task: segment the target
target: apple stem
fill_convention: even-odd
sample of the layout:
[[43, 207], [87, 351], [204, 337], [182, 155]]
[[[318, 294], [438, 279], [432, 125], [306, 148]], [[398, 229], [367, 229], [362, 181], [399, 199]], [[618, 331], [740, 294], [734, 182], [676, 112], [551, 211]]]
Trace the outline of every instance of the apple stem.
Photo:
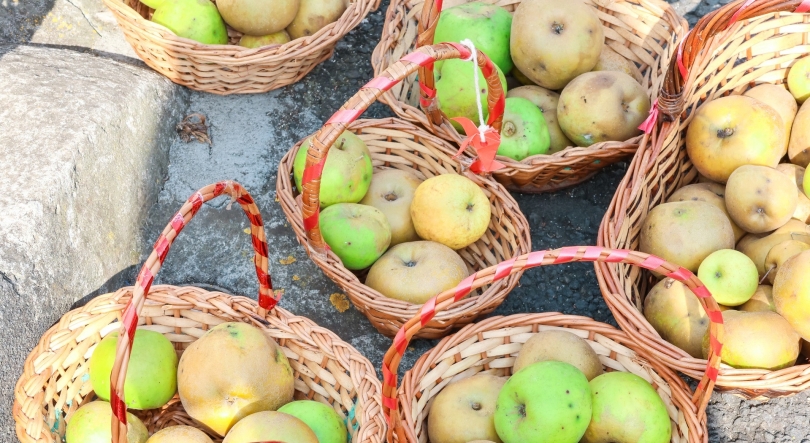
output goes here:
[[768, 276], [771, 271], [776, 268], [773, 266], [771, 266], [759, 282], [761, 284], [763, 283]]

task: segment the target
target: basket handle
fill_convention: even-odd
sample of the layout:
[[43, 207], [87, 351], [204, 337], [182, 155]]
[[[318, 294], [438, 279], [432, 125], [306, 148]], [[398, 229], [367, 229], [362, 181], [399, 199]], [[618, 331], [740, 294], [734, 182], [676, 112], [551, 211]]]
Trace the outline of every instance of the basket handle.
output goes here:
[[600, 262], [629, 264], [660, 273], [683, 283], [697, 296], [710, 320], [710, 345], [707, 368], [692, 398], [698, 409], [698, 418], [702, 420], [719, 371], [723, 337], [723, 319], [718, 305], [702, 282], [691, 271], [668, 262], [658, 257], [637, 251], [613, 249], [594, 246], [573, 246], [552, 250], [536, 251], [516, 257], [472, 274], [454, 288], [445, 291], [425, 303], [418, 314], [406, 322], [396, 335], [392, 344], [383, 359], [383, 379], [382, 406], [389, 425], [387, 437], [389, 442], [393, 442], [394, 431], [398, 433], [400, 443], [407, 441], [402, 433], [397, 404], [397, 371], [402, 357], [412, 337], [440, 311], [467, 295], [472, 291], [518, 272], [535, 267], [575, 262]]
[[242, 207], [251, 224], [251, 238], [254, 251], [254, 263], [259, 283], [259, 315], [263, 317], [278, 304], [280, 296], [274, 296], [271, 278], [268, 272], [269, 265], [267, 243], [261, 215], [250, 194], [238, 183], [231, 181], [222, 181], [202, 188], [191, 196], [171, 220], [159, 237], [152, 252], [145, 262], [137, 278], [132, 297], [124, 310], [114, 364], [111, 373], [110, 382], [111, 390], [110, 401], [113, 412], [112, 421], [112, 443], [125, 443], [127, 439], [126, 405], [124, 395], [124, 385], [128, 364], [139, 316], [154, 278], [160, 269], [173, 242], [177, 236], [198, 211], [204, 203], [224, 194], [228, 195]]
[[[440, 126], [443, 122], [444, 115], [436, 103], [435, 98], [436, 93], [435, 86], [435, 78], [433, 64], [420, 67], [418, 74], [418, 80], [420, 88], [420, 105], [428, 118], [428, 122], [434, 126]], [[416, 48], [433, 44], [443, 4], [443, 0], [425, 0], [422, 7], [422, 14], [417, 26], [417, 39]]]
[[[319, 226], [319, 213], [320, 207], [319, 194], [322, 174], [328, 151], [350, 123], [357, 119], [378, 97], [421, 67], [431, 64], [438, 60], [455, 59], [469, 59], [472, 55], [471, 50], [461, 44], [451, 43], [440, 44], [422, 47], [409, 54], [390, 66], [382, 73], [364, 86], [337, 111], [313, 137], [307, 155], [302, 180], [303, 223], [311, 246], [317, 254], [323, 254], [326, 248]], [[476, 50], [478, 65], [486, 77], [488, 88], [488, 106], [491, 111], [488, 120], [488, 125], [499, 131], [503, 116], [505, 101], [503, 89], [496, 69], [488, 57], [482, 51]]]
[[705, 42], [734, 25], [737, 21], [763, 15], [784, 12], [804, 13], [810, 11], [810, 0], [736, 0], [702, 17], [679, 44], [677, 49], [673, 54], [664, 81], [659, 100], [659, 105], [662, 113], [667, 116], [670, 121], [675, 120], [683, 111], [682, 95], [689, 73]]

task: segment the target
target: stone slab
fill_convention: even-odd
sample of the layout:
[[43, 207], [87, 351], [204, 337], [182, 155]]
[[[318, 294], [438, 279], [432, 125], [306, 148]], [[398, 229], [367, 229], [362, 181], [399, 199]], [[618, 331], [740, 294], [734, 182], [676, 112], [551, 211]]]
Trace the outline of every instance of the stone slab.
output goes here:
[[187, 103], [186, 91], [148, 69], [69, 50], [22, 46], [6, 50], [0, 61], [0, 190], [0, 310], [0, 442], [17, 441], [11, 416], [14, 384], [22, 371], [23, 361], [43, 333], [78, 301], [91, 295], [107, 292], [123, 285], [130, 268], [139, 262], [140, 229], [145, 214], [161, 188], [167, 167], [169, 147], [176, 123], [181, 120]]

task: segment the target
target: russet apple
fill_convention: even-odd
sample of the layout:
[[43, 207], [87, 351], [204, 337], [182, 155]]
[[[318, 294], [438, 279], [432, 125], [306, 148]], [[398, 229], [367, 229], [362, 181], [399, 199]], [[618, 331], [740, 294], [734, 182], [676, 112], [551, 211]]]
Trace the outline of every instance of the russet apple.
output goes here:
[[[286, 356], [278, 345], [258, 328], [243, 322], [227, 322], [211, 328], [185, 350], [180, 360], [178, 372], [178, 392], [185, 411], [193, 418], [221, 436], [225, 436], [237, 422], [254, 413], [261, 411], [272, 411], [293, 400], [294, 390], [294, 375]], [[265, 440], [273, 438], [259, 438], [245, 442]]]
[[591, 71], [613, 71], [622, 72], [632, 77], [637, 82], [640, 84], [643, 82], [643, 77], [637, 66], [632, 62], [613, 50], [608, 45], [604, 45], [601, 52], [597, 63]]
[[[73, 414], [67, 424], [65, 439], [66, 443], [110, 443], [112, 439], [111, 432], [112, 410], [111, 405], [105, 401], [93, 401], [82, 406]], [[126, 443], [145, 443], [148, 438], [148, 430], [138, 418], [127, 411], [127, 422], [128, 426], [126, 439]]]
[[294, 19], [299, 9], [300, 0], [217, 0], [216, 6], [226, 23], [236, 30], [244, 34], [259, 36], [271, 34], [284, 30]]
[[260, 411], [247, 416], [234, 425], [225, 437], [222, 443], [286, 442], [303, 443], [320, 443], [316, 435], [305, 422], [291, 415], [276, 411]]
[[745, 165], [738, 168], [729, 176], [725, 192], [725, 202], [731, 219], [740, 227], [748, 232], [755, 233], [763, 233], [777, 229], [787, 223], [792, 217], [798, 205], [798, 197], [794, 180], [771, 167], [755, 165]]
[[644, 300], [643, 313], [647, 320], [663, 339], [683, 350], [695, 358], [701, 358], [702, 338], [709, 324], [709, 319], [698, 299], [687, 286], [680, 282], [671, 278], [664, 278], [651, 289]]
[[699, 172], [710, 180], [723, 184], [736, 169], [744, 165], [758, 165], [775, 167], [783, 155], [786, 136], [782, 119], [773, 108], [753, 98], [744, 96], [726, 96], [704, 103], [697, 110], [687, 130], [686, 139], [687, 154]]
[[[799, 354], [799, 336], [785, 319], [777, 313], [769, 311], [746, 312], [730, 310], [722, 312], [724, 327], [724, 336], [721, 357], [722, 362], [738, 369], [760, 369], [777, 370], [794, 365]], [[703, 357], [707, 358], [710, 338], [708, 329], [703, 339]]]
[[608, 372], [590, 381], [593, 411], [590, 423], [580, 443], [670, 443], [672, 427], [666, 406], [652, 385], [642, 378], [629, 372]]
[[666, 260], [684, 267], [696, 273], [700, 264], [710, 253], [722, 249], [730, 249], [734, 247], [734, 234], [730, 222], [723, 212], [714, 205], [701, 201], [685, 201], [661, 204], [651, 209], [642, 223], [639, 251], [659, 256]]
[[[136, 330], [124, 386], [124, 397], [128, 408], [139, 410], [159, 408], [169, 402], [177, 391], [177, 379], [178, 357], [173, 345], [163, 334], [153, 331], [139, 329]], [[117, 331], [109, 334], [98, 344], [89, 361], [89, 375], [95, 393], [101, 400], [110, 401], [110, 375], [114, 363], [119, 333]]]
[[525, 367], [510, 377], [499, 393], [494, 419], [496, 431], [504, 443], [576, 443], [582, 438], [591, 420], [592, 410], [591, 388], [585, 375], [571, 364], [555, 361], [542, 361]]
[[342, 419], [338, 414], [331, 406], [317, 401], [309, 400], [300, 400], [291, 402], [278, 409], [278, 412], [289, 414], [303, 421], [315, 434], [319, 443], [347, 443], [348, 431]]
[[780, 266], [789, 259], [798, 254], [809, 249], [810, 249], [810, 244], [797, 240], [786, 240], [772, 247], [766, 256], [765, 264], [765, 268], [769, 281], [773, 284], [776, 275]]
[[366, 278], [365, 284], [387, 297], [421, 305], [445, 290], [453, 288], [470, 274], [465, 262], [455, 251], [440, 243], [428, 241], [402, 243], [390, 249], [372, 265]]
[[752, 297], [745, 303], [739, 306], [737, 310], [750, 312], [763, 311], [767, 311], [776, 312], [772, 291], [772, 286], [768, 285], [760, 285]]
[[200, 430], [191, 426], [179, 425], [165, 428], [152, 435], [147, 441], [146, 443], [213, 443], [209, 436]]
[[411, 221], [410, 206], [416, 189], [422, 181], [411, 172], [392, 168], [379, 171], [374, 174], [368, 191], [359, 204], [375, 207], [385, 215], [391, 231], [391, 238], [390, 247], [402, 243], [420, 240]]
[[561, 128], [568, 138], [580, 146], [586, 147], [598, 142], [627, 140], [641, 133], [639, 126], [648, 117], [650, 109], [650, 100], [644, 88], [630, 76], [621, 72], [609, 71], [601, 71], [582, 74], [567, 84], [561, 93], [557, 110], [557, 116]]
[[704, 182], [685, 186], [675, 191], [666, 202], [689, 201], [687, 200], [702, 201], [712, 204], [722, 211], [729, 219], [736, 240], [740, 240], [746, 233], [743, 229], [736, 225], [731, 219], [728, 213], [725, 202], [725, 186], [712, 182]]
[[605, 39], [602, 24], [593, 8], [580, 1], [538, 0], [527, 0], [519, 3], [513, 15], [510, 44], [512, 58], [517, 68], [537, 85], [553, 90], [561, 89], [576, 77], [591, 70], [597, 64]]
[[285, 31], [281, 31], [276, 33], [263, 36], [257, 36], [243, 35], [240, 39], [238, 45], [249, 48], [257, 48], [272, 45], [281, 45], [291, 41], [289, 34]]
[[603, 373], [603, 368], [598, 356], [591, 346], [582, 338], [570, 332], [559, 330], [546, 330], [533, 335], [522, 347], [514, 363], [513, 372], [518, 372], [525, 367], [541, 361], [553, 360], [571, 364], [578, 369], [590, 380]]
[[722, 249], [712, 253], [704, 259], [699, 268], [698, 276], [717, 302], [728, 307], [738, 306], [748, 301], [756, 291], [758, 284], [758, 274], [756, 266], [750, 258], [744, 254], [733, 249]]
[[410, 209], [412, 220], [417, 233], [423, 239], [441, 243], [455, 250], [461, 249], [479, 240], [487, 231], [491, 217], [491, 209], [489, 200], [484, 192], [475, 182], [464, 176], [456, 174], [443, 174], [425, 180], [416, 190]]
[[810, 163], [810, 105], [806, 106], [803, 103], [796, 116], [792, 130], [789, 138], [788, 155], [791, 163], [807, 168]]
[[748, 90], [743, 95], [756, 99], [763, 103], [772, 107], [782, 118], [785, 136], [785, 146], [783, 154], [787, 153], [787, 144], [798, 109], [796, 101], [791, 94], [784, 86], [769, 84], [765, 83]]
[[777, 312], [784, 317], [797, 332], [806, 340], [810, 339], [810, 277], [810, 251], [804, 251], [790, 258], [780, 266], [777, 272], [773, 287], [773, 297]]
[[501, 443], [495, 428], [494, 417], [499, 394], [506, 381], [505, 378], [482, 373], [450, 383], [441, 390], [433, 401], [428, 417], [428, 435], [431, 443], [466, 443], [472, 440], [490, 440]]
[[372, 206], [350, 203], [339, 203], [324, 209], [320, 214], [320, 223], [323, 239], [340, 259], [346, 268], [352, 270], [361, 270], [370, 266], [388, 249], [391, 239], [391, 230], [385, 215], [379, 210]]
[[298, 11], [293, 20], [286, 29], [292, 39], [296, 39], [313, 35], [326, 26], [337, 21], [343, 14], [346, 10], [348, 5], [348, 0], [300, 0], [300, 5]]
[[786, 175], [790, 178], [794, 179], [797, 185], [797, 206], [792, 217], [805, 223], [810, 222], [810, 198], [808, 198], [804, 191], [803, 186], [805, 174], [805, 168], [789, 163], [782, 163], [776, 166], [776, 170]]
[[560, 128], [557, 117], [557, 108], [560, 94], [535, 85], [530, 86], [524, 86], [511, 89], [507, 92], [507, 98], [517, 97], [524, 98], [532, 102], [542, 112], [549, 132], [550, 140], [549, 150], [546, 154], [552, 154], [573, 145], [573, 142], [567, 138]]
[[[325, 208], [331, 205], [339, 203], [357, 203], [365, 196], [371, 183], [373, 170], [370, 152], [364, 141], [350, 131], [344, 131], [329, 151], [322, 173], [319, 195], [321, 208]], [[294, 180], [298, 191], [302, 193], [302, 182], [308, 150], [311, 142], [311, 137], [301, 145], [294, 160]]]

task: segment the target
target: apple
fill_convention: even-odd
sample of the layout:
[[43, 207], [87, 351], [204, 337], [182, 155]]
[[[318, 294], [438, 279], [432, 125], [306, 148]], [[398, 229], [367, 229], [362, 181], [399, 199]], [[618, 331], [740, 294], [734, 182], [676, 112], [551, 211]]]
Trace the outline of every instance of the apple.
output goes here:
[[[557, 108], [560, 94], [535, 85], [530, 86], [523, 86], [511, 89], [507, 93], [507, 99], [515, 97], [525, 98], [533, 103], [542, 112], [549, 132], [550, 140], [549, 150], [546, 154], [553, 154], [573, 145], [573, 142], [567, 138], [560, 128], [557, 117]], [[512, 70], [514, 75], [516, 70]]]
[[729, 216], [725, 201], [725, 186], [712, 182], [704, 182], [702, 183], [697, 183], [685, 186], [675, 191], [668, 199], [666, 203], [681, 201], [686, 201], [690, 200], [697, 201], [703, 201], [712, 204], [722, 211], [729, 219], [736, 240], [740, 240], [747, 233], [734, 223]]
[[[139, 410], [159, 408], [169, 402], [177, 390], [177, 378], [178, 358], [174, 346], [163, 334], [147, 330], [136, 330], [124, 386], [124, 397], [128, 408]], [[115, 358], [119, 333], [115, 331], [103, 338], [94, 351], [89, 361], [89, 377], [96, 395], [103, 400], [110, 401], [110, 377]]]
[[470, 274], [465, 262], [454, 250], [440, 243], [429, 241], [418, 241], [399, 244], [390, 249], [372, 265], [366, 278], [365, 284], [387, 297], [416, 304], [422, 304], [445, 290], [453, 288]]
[[151, 436], [146, 443], [213, 443], [209, 436], [200, 430], [190, 426], [179, 425], [167, 427], [161, 430]]
[[628, 372], [609, 372], [595, 378], [590, 383], [592, 395], [592, 419], [581, 441], [583, 443], [670, 443], [672, 427], [666, 406], [654, 388], [643, 378]]
[[597, 63], [591, 71], [615, 71], [622, 72], [632, 77], [637, 82], [641, 85], [644, 81], [644, 79], [636, 64], [626, 58], [613, 50], [608, 45], [604, 45], [601, 52]]
[[810, 245], [802, 241], [796, 240], [787, 240], [772, 247], [766, 257], [765, 263], [766, 273], [770, 282], [773, 284], [779, 268], [781, 266], [789, 259], [803, 251], [810, 249]]
[[494, 426], [494, 415], [496, 411], [496, 402], [507, 378], [482, 373], [466, 378], [452, 382], [442, 389], [435, 398], [429, 411], [427, 427], [430, 443], [464, 443], [474, 440], [490, 440], [501, 443]]
[[384, 169], [373, 174], [372, 181], [367, 193], [360, 202], [360, 204], [372, 206], [378, 209], [385, 215], [391, 229], [391, 246], [397, 245], [401, 243], [419, 240], [412, 222], [410, 212], [410, 206], [416, 189], [422, 181], [411, 172], [397, 169]]
[[[481, 98], [483, 117], [488, 118], [487, 98], [488, 90], [488, 85], [482, 72], [478, 67], [467, 61], [454, 59], [444, 61], [435, 84], [436, 92], [436, 99], [441, 110], [448, 118], [466, 117], [478, 125], [479, 120], [474, 79], [474, 73], [478, 76], [480, 90], [478, 94]], [[507, 90], [506, 78], [501, 70], [496, 66], [503, 90]], [[461, 125], [454, 121], [450, 121], [458, 131], [463, 131]]]
[[388, 249], [391, 239], [391, 230], [385, 215], [375, 207], [351, 203], [338, 203], [323, 210], [320, 215], [321, 232], [324, 240], [339, 258], [347, 269], [358, 270], [364, 269], [370, 266]]
[[[510, 37], [512, 22], [512, 15], [501, 7], [479, 1], [475, 1], [451, 7], [446, 7], [442, 10], [435, 30], [434, 43], [447, 42], [459, 43], [465, 39], [471, 40], [477, 49], [484, 53], [504, 72], [508, 72], [514, 68], [510, 53]], [[443, 62], [436, 62], [436, 68], [441, 70]]]
[[723, 184], [736, 169], [744, 165], [757, 165], [775, 167], [781, 159], [787, 136], [784, 132], [784, 125], [781, 117], [773, 108], [753, 98], [744, 96], [726, 96], [704, 103], [695, 112], [686, 134], [686, 147], [689, 158], [700, 173], [711, 180]]
[[[794, 365], [800, 352], [800, 337], [785, 318], [776, 313], [769, 311], [746, 312], [729, 310], [722, 312], [724, 326], [723, 345], [721, 352], [721, 361], [735, 368], [742, 369], [759, 369], [776, 370], [786, 368]], [[703, 355], [705, 359], [708, 355], [710, 336], [708, 329], [704, 336], [703, 345]]]
[[760, 311], [767, 311], [776, 312], [776, 308], [774, 303], [772, 291], [772, 286], [768, 285], [759, 285], [754, 295], [745, 303], [737, 308], [741, 311], [753, 312]]
[[793, 63], [788, 72], [788, 87], [790, 92], [799, 104], [803, 104], [808, 97], [810, 97], [810, 58], [804, 57]]
[[496, 431], [504, 443], [577, 443], [584, 434], [590, 422], [592, 413], [592, 399], [590, 386], [584, 374], [571, 364], [555, 361], [542, 361], [526, 367], [509, 378], [499, 394], [494, 418]]
[[784, 317], [797, 332], [806, 340], [810, 339], [810, 277], [810, 251], [804, 251], [788, 259], [777, 272], [773, 287], [773, 297], [777, 312]]
[[726, 306], [738, 306], [748, 301], [756, 291], [758, 286], [758, 274], [756, 266], [750, 258], [741, 252], [731, 249], [723, 249], [714, 252], [705, 258], [699, 267], [698, 276], [717, 302]]
[[299, 400], [287, 404], [278, 409], [278, 412], [289, 414], [303, 421], [315, 434], [319, 443], [347, 443], [348, 432], [343, 420], [331, 406], [320, 402], [309, 400]]
[[257, 48], [272, 45], [281, 45], [291, 41], [289, 34], [285, 31], [281, 31], [276, 33], [262, 36], [254, 36], [244, 35], [240, 38], [239, 45], [248, 48]]
[[696, 358], [700, 358], [702, 353], [702, 338], [709, 324], [709, 319], [698, 299], [686, 285], [671, 278], [664, 278], [653, 287], [644, 299], [643, 308], [643, 315], [661, 337]]
[[[797, 102], [783, 85], [776, 85], [764, 83], [757, 86], [745, 92], [744, 94], [772, 107], [777, 111], [782, 119], [786, 136], [786, 144], [798, 110]], [[784, 149], [783, 156], [787, 151], [787, 144]]]
[[791, 163], [807, 168], [810, 163], [810, 105], [805, 106], [803, 103], [796, 116], [789, 139], [788, 152], [788, 156]]
[[[110, 404], [105, 401], [93, 401], [82, 406], [73, 414], [67, 424], [65, 437], [67, 443], [110, 443], [112, 439], [111, 433], [112, 409]], [[127, 443], [145, 443], [148, 438], [148, 430], [138, 418], [127, 411]]]
[[810, 174], [805, 173], [802, 182], [802, 189], [806, 197], [810, 197]]
[[[322, 209], [338, 203], [357, 203], [366, 195], [372, 179], [373, 169], [370, 153], [364, 141], [350, 131], [344, 131], [329, 150], [322, 174], [319, 196]], [[311, 139], [307, 139], [299, 149], [294, 160], [294, 180], [298, 191], [302, 192], [302, 180]]]
[[797, 195], [798, 201], [796, 209], [791, 217], [806, 223], [810, 220], [810, 200], [805, 193], [803, 187], [805, 172], [805, 168], [800, 166], [789, 163], [782, 163], [776, 166], [776, 170], [794, 180], [797, 186]]
[[750, 233], [762, 233], [775, 230], [788, 222], [795, 212], [798, 204], [798, 198], [795, 181], [786, 175], [769, 166], [751, 165], [743, 165], [736, 169], [730, 176], [726, 185], [725, 196], [726, 207], [731, 218], [738, 226]]
[[143, 3], [155, 9], [151, 21], [164, 26], [177, 35], [203, 44], [218, 45], [224, 45], [228, 43], [228, 35], [226, 26], [215, 4], [208, 0], [176, 0], [168, 1], [148, 0]]
[[272, 34], [284, 30], [293, 20], [297, 14], [300, 7], [300, 0], [217, 0], [216, 6], [227, 24], [236, 30], [244, 34], [258, 36]]
[[291, 415], [276, 411], [261, 411], [247, 416], [235, 424], [225, 437], [222, 443], [253, 443], [258, 442], [321, 443], [311, 428], [303, 421]]
[[515, 160], [520, 161], [530, 156], [547, 153], [550, 145], [549, 131], [544, 118], [544, 114], [529, 100], [518, 97], [506, 98], [504, 117], [501, 133], [501, 143], [496, 154], [505, 156]]
[[531, 336], [521, 348], [513, 367], [513, 372], [518, 372], [524, 368], [538, 362], [550, 360], [568, 363], [576, 367], [590, 380], [603, 373], [603, 368], [598, 356], [591, 346], [582, 338], [570, 332], [562, 330], [545, 330]]
[[419, 185], [414, 195], [410, 210], [413, 223], [417, 233], [423, 239], [441, 243], [455, 250], [461, 249], [479, 240], [487, 231], [491, 217], [491, 209], [489, 200], [481, 188], [474, 182], [465, 176], [449, 173], [429, 178]]
[[786, 224], [767, 235], [757, 234], [749, 234], [740, 241], [737, 246], [737, 250], [744, 253], [755, 263], [760, 277], [764, 277], [767, 271], [765, 267], [765, 262], [768, 254], [772, 248], [783, 241], [792, 240], [801, 240], [806, 242], [810, 242], [810, 231], [805, 223], [795, 219], [791, 219]]
[[296, 39], [313, 35], [328, 25], [337, 21], [344, 14], [350, 1], [344, 0], [300, 0], [300, 5], [294, 19], [286, 29], [292, 39]]

